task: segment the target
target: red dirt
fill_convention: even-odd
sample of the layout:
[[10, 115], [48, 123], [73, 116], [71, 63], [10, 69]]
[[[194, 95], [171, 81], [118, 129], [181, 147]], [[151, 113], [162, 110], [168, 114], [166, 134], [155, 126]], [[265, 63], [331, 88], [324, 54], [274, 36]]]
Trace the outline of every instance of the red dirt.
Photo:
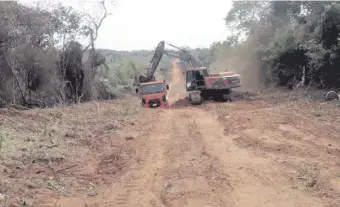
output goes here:
[[[276, 102], [265, 96], [239, 100], [229, 103], [210, 103], [205, 105], [181, 107], [186, 105], [181, 98], [186, 94], [176, 93], [171, 97], [174, 109], [146, 109], [136, 106], [127, 107], [128, 102], [115, 102], [91, 103], [62, 109], [48, 110], [34, 110], [13, 115], [9, 113], [0, 113], [0, 121], [3, 132], [11, 133], [11, 137], [20, 136], [32, 139], [40, 135], [46, 121], [48, 126], [47, 134], [51, 133], [53, 143], [60, 145], [53, 147], [64, 152], [55, 151], [48, 159], [32, 149], [22, 158], [23, 151], [16, 156], [5, 154], [1, 165], [6, 173], [1, 175], [1, 194], [11, 197], [4, 206], [21, 203], [15, 200], [15, 195], [22, 195], [21, 199], [32, 203], [36, 206], [80, 207], [131, 206], [159, 207], [166, 206], [270, 207], [274, 206], [291, 207], [322, 206], [333, 207], [340, 206], [340, 143], [338, 134], [340, 118], [339, 107], [333, 102], [325, 103], [315, 102], [305, 99], [293, 101], [283, 98]], [[41, 143], [46, 151], [51, 144], [48, 135], [36, 144], [37, 150]], [[33, 164], [25, 163], [27, 160], [36, 160]], [[38, 179], [42, 181], [39, 185], [33, 181]], [[172, 84], [178, 83], [174, 77]], [[63, 136], [55, 135], [59, 131]], [[134, 118], [128, 118], [134, 113]]]

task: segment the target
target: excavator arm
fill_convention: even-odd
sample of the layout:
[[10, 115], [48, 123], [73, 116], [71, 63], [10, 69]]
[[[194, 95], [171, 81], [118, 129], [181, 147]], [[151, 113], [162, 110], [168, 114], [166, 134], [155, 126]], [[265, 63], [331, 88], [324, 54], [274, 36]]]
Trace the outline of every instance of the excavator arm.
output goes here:
[[[154, 80], [154, 75], [157, 68], [162, 58], [163, 54], [164, 54], [168, 56], [176, 58], [188, 64], [189, 64], [190, 67], [194, 68], [203, 66], [201, 62], [199, 59], [191, 54], [186, 50], [180, 48], [164, 41], [161, 41], [156, 48], [155, 51], [153, 58], [151, 60], [146, 74], [140, 76], [139, 78], [139, 82], [142, 83], [148, 82]], [[171, 50], [166, 50], [165, 48], [165, 44], [166, 44], [178, 50], [179, 51]]]
[[188, 64], [189, 64], [190, 67], [194, 68], [203, 67], [203, 65], [201, 61], [195, 56], [193, 55], [188, 51], [184, 49], [178, 47], [172, 44], [169, 43], [165, 43], [172, 47], [177, 49], [179, 51], [169, 50], [164, 50], [164, 54], [165, 54], [172, 57], [176, 58]]

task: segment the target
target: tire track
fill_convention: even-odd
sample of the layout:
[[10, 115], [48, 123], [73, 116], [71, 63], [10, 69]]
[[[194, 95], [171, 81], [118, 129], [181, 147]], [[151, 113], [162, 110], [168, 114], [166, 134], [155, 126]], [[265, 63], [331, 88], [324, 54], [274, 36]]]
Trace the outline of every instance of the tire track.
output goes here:
[[[144, 143], [141, 146], [142, 150], [139, 159], [140, 159], [139, 164], [131, 173], [131, 176], [127, 179], [124, 185], [121, 190], [122, 192], [117, 196], [115, 200], [116, 206], [161, 206], [161, 202], [153, 190], [153, 185], [155, 178], [157, 174], [157, 169], [163, 167], [163, 156], [164, 146], [166, 146], [166, 143], [169, 138], [167, 135], [167, 127], [170, 120], [166, 117], [171, 117], [171, 111], [160, 111], [166, 113], [162, 115], [162, 122], [154, 123], [154, 129], [151, 135], [139, 138], [141, 143]], [[157, 111], [154, 115], [157, 115]]]
[[223, 127], [217, 121], [217, 117], [215, 118], [212, 113], [209, 114], [204, 111], [196, 111], [195, 114], [196, 121], [203, 136], [203, 139], [208, 147], [210, 153], [219, 158], [224, 165], [224, 171], [232, 177], [231, 182], [233, 188], [233, 201], [231, 206], [276, 206], [280, 207], [299, 206], [303, 207], [308, 206], [323, 206], [321, 200], [301, 191], [292, 188], [292, 183], [289, 179], [289, 172], [287, 172], [285, 167], [279, 165], [269, 157], [258, 157], [251, 151], [238, 147], [233, 140], [241, 136], [237, 133], [224, 136]]
[[157, 190], [164, 206], [229, 206], [229, 198], [226, 193], [232, 189], [229, 182], [229, 176], [224, 173], [218, 159], [207, 153], [203, 140], [196, 123], [192, 119], [192, 113], [188, 113], [180, 111], [173, 114], [172, 121], [170, 139], [165, 152], [166, 162], [166, 167], [160, 170], [161, 177], [157, 182]]
[[[96, 202], [89, 203], [88, 207], [92, 206], [139, 207], [175, 207], [179, 206], [212, 207], [270, 207], [274, 206], [281, 207], [306, 207], [310, 206], [317, 207], [325, 206], [321, 199], [311, 193], [295, 187], [296, 181], [292, 178], [296, 177], [298, 173], [295, 165], [307, 157], [310, 157], [316, 148], [307, 149], [304, 153], [298, 152], [307, 147], [295, 137], [286, 140], [281, 128], [274, 128], [263, 130], [266, 125], [265, 123], [256, 123], [245, 116], [239, 120], [231, 120], [232, 124], [226, 132], [214, 112], [208, 108], [196, 107], [177, 109], [162, 109], [150, 110], [150, 117], [145, 117], [153, 126], [147, 135], [136, 138], [137, 150], [136, 165], [121, 178], [120, 182], [115, 184], [109, 189], [105, 189]], [[280, 162], [279, 158], [290, 160], [292, 167]], [[309, 178], [301, 174], [302, 182]], [[293, 160], [289, 157], [295, 157], [300, 159]], [[278, 151], [278, 147], [284, 149]], [[233, 117], [237, 116], [236, 111]]]
[[[161, 113], [155, 126], [143, 147], [149, 149], [144, 151], [145, 161], [134, 171], [134, 175], [140, 175], [130, 180], [123, 186], [124, 192], [118, 199], [119, 206], [170, 206], [212, 206], [216, 207], [229, 206], [237, 207], [250, 206], [270, 206], [287, 207], [323, 206], [321, 200], [301, 191], [292, 188], [293, 184], [289, 178], [290, 174], [284, 166], [280, 166], [271, 156], [257, 156], [251, 148], [244, 148], [238, 145], [237, 139], [245, 132], [235, 132], [225, 137], [223, 128], [212, 114], [201, 109], [191, 108], [186, 109], [166, 110]], [[266, 142], [259, 142], [255, 140], [249, 144], [276, 144], [267, 139]], [[244, 136], [243, 141], [249, 141]]]

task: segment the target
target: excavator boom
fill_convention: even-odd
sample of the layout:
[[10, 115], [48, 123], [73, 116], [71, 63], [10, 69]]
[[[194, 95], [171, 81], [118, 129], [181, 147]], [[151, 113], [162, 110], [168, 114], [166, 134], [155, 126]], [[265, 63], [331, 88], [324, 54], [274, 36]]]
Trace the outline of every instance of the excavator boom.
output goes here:
[[[161, 41], [156, 48], [155, 51], [154, 55], [150, 62], [149, 68], [147, 69], [147, 73], [139, 77], [139, 83], [143, 83], [155, 80], [154, 79], [154, 75], [163, 55], [164, 54], [168, 56], [176, 58], [188, 64], [193, 68], [198, 67], [203, 67], [202, 63], [194, 56], [187, 51], [169, 43], [164, 42], [166, 41]], [[179, 51], [171, 50], [166, 50], [165, 48], [165, 44], [166, 44], [178, 50]]]

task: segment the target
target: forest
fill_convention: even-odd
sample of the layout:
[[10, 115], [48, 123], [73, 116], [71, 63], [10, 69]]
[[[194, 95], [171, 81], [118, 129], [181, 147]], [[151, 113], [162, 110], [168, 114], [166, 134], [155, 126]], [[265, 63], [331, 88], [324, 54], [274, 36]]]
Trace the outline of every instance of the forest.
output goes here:
[[243, 83], [247, 84], [247, 81], [254, 83], [264, 84], [266, 86], [272, 85], [277, 86], [287, 86], [292, 89], [303, 85], [311, 87], [324, 88], [339, 88], [340, 84], [340, 50], [339, 46], [340, 18], [340, 3], [333, 1], [235, 1], [232, 8], [227, 14], [225, 20], [226, 26], [232, 31], [232, 35], [228, 36], [225, 41], [214, 43], [211, 48], [212, 62], [217, 62], [221, 65], [227, 65], [240, 69], [245, 76]]
[[[100, 1], [93, 3], [102, 11], [99, 16], [83, 13], [60, 3], [53, 7], [41, 7], [37, 5], [27, 6], [15, 1], [0, 2], [0, 24], [2, 29], [0, 33], [0, 106], [19, 105], [26, 107], [47, 107], [87, 101], [97, 99], [107, 99], [114, 98], [128, 89], [126, 86], [131, 85], [131, 79], [144, 68], [140, 63], [124, 58], [124, 53], [107, 55], [104, 50], [96, 50], [95, 44], [101, 25], [110, 14], [107, 10], [107, 5], [113, 3], [109, 1]], [[79, 43], [79, 39], [84, 39], [88, 42], [85, 46]]]
[[[110, 2], [101, 1], [96, 3], [103, 12], [98, 16], [80, 13], [72, 8], [61, 5], [48, 9], [37, 6], [28, 6], [12, 1], [0, 3], [0, 24], [2, 29], [0, 33], [0, 106], [17, 105], [28, 107], [43, 107], [77, 103], [92, 100], [116, 98], [132, 91], [135, 76], [143, 73], [152, 57], [153, 51], [117, 51], [95, 48], [95, 43], [102, 24], [109, 15], [106, 8]], [[225, 25], [231, 32], [224, 41], [213, 43], [210, 48], [198, 48], [193, 50], [201, 60], [213, 70], [218, 71], [228, 69], [241, 73], [243, 83], [246, 89], [253, 89], [260, 86], [287, 86], [292, 89], [305, 85], [310, 87], [325, 88], [340, 88], [340, 61], [339, 32], [340, 4], [332, 1], [235, 1], [231, 10], [226, 12]], [[159, 67], [169, 68], [171, 59], [166, 57]], [[82, 45], [78, 42], [79, 38], [84, 38], [88, 40], [88, 45]], [[167, 77], [167, 70], [163, 70], [162, 76]], [[159, 40], [155, 40], [155, 45]]]

